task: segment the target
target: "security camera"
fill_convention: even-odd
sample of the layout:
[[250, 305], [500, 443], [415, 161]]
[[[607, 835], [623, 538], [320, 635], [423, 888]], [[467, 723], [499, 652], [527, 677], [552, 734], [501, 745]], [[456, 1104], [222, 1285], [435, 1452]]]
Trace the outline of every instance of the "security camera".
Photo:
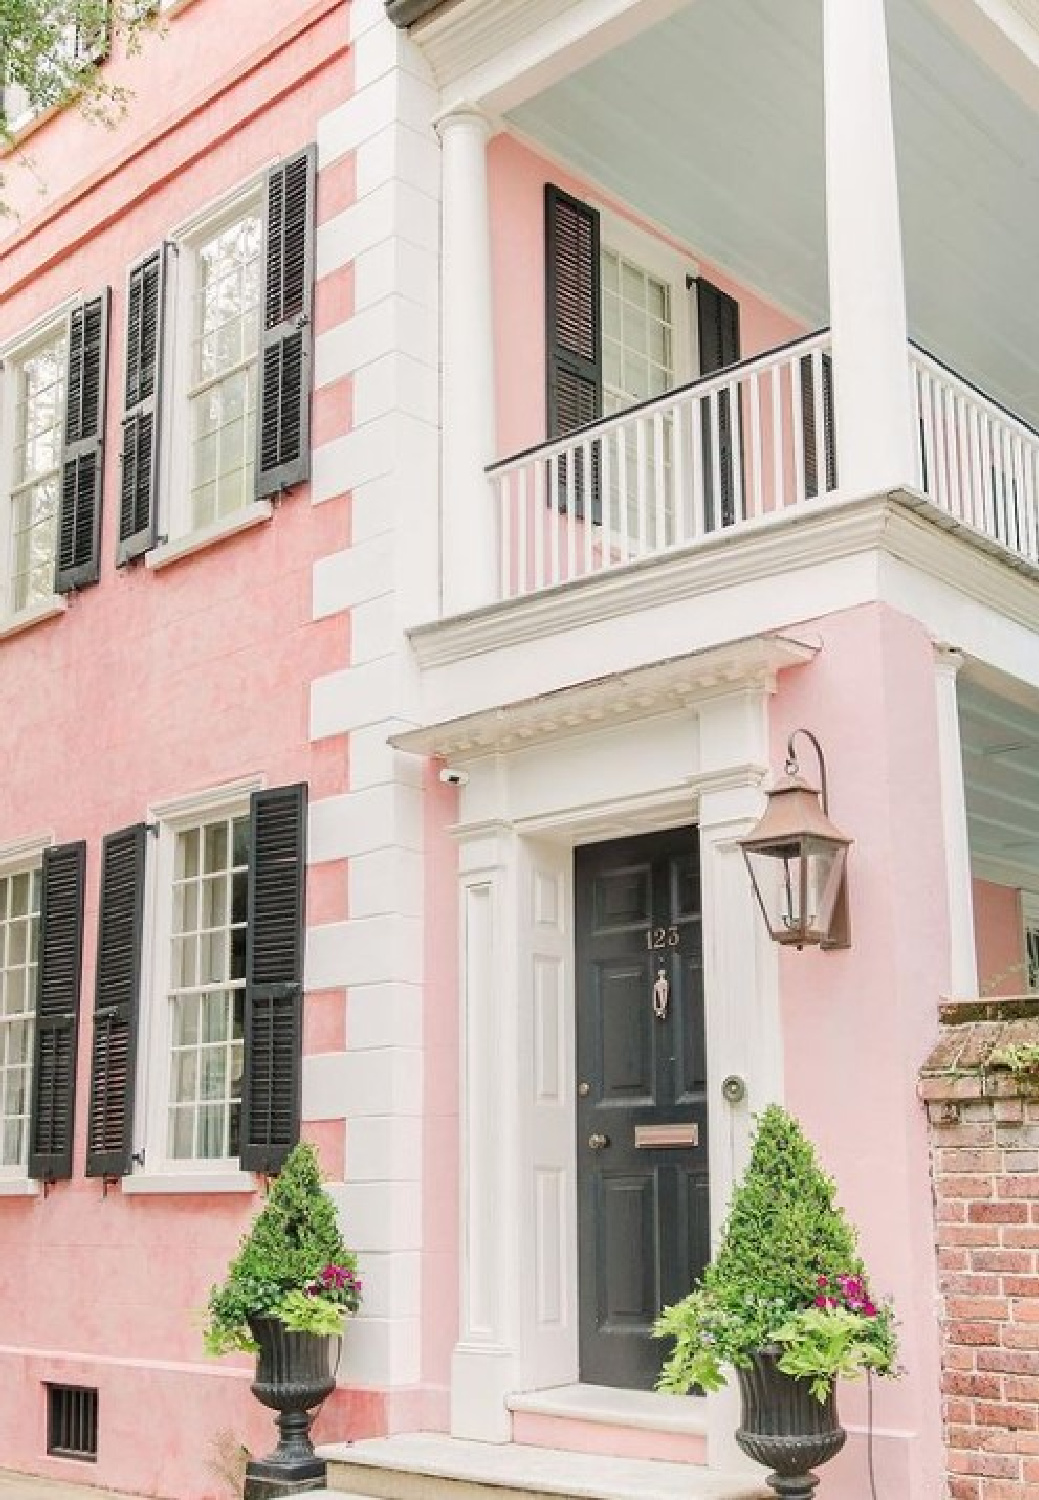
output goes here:
[[446, 785], [455, 786], [464, 786], [470, 781], [468, 772], [444, 766], [439, 772], [439, 780]]

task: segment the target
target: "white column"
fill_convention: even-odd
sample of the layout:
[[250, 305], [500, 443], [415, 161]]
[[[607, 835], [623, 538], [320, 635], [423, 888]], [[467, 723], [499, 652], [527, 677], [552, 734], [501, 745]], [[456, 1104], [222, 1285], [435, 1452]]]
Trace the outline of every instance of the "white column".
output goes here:
[[958, 710], [957, 677], [964, 659], [959, 652], [939, 645], [936, 649], [936, 675], [939, 772], [945, 851], [950, 929], [950, 998], [972, 998], [978, 995], [978, 983], [971, 871], [962, 751]]
[[489, 122], [478, 110], [463, 106], [438, 120], [442, 149], [442, 602], [444, 614], [461, 613], [492, 601], [497, 595], [497, 534], [491, 486], [483, 470], [494, 456], [495, 436], [493, 299], [486, 156]]
[[840, 486], [848, 495], [886, 490], [915, 481], [916, 470], [904, 277], [884, 0], [822, 0], [824, 25], [824, 99], [828, 257]]

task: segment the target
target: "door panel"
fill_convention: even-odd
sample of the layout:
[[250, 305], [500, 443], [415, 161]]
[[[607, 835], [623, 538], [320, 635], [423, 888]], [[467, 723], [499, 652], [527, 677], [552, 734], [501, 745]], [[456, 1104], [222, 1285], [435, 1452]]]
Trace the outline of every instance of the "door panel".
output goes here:
[[[661, 1349], [649, 1332], [660, 1307], [683, 1296], [709, 1255], [706, 1082], [698, 840], [695, 828], [580, 848], [576, 855], [578, 1154], [581, 1379], [587, 1382], [637, 1388], [651, 1388], [660, 1367]], [[645, 1138], [646, 1127], [693, 1127], [695, 1143], [676, 1146]]]

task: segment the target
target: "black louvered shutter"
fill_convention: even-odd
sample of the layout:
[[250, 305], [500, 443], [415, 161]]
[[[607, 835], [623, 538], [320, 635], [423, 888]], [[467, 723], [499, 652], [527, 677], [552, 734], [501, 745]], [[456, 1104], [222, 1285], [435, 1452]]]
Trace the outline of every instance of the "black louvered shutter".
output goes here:
[[265, 284], [260, 331], [260, 386], [257, 430], [256, 499], [271, 496], [308, 479], [310, 471], [310, 395], [312, 354], [313, 250], [316, 166], [316, 147], [310, 146], [271, 169], [265, 182], [264, 235]]
[[45, 849], [42, 862], [40, 930], [28, 1164], [28, 1176], [46, 1181], [72, 1177], [74, 1112], [83, 933], [83, 915], [86, 844], [79, 842]]
[[[563, 436], [601, 417], [603, 410], [600, 219], [599, 211], [548, 183], [545, 188], [545, 256], [547, 394], [547, 435], [550, 440]], [[598, 520], [601, 507], [600, 446], [594, 443], [591, 452], [592, 518]], [[576, 513], [583, 515], [586, 480], [583, 454], [577, 454], [574, 487]], [[568, 481], [566, 466], [558, 465], [557, 503], [560, 510], [566, 510]]]
[[241, 1162], [243, 1169], [275, 1173], [299, 1138], [302, 1058], [302, 1020], [307, 794], [305, 783], [254, 793], [251, 800], [246, 990], [245, 1051], [241, 1135]]
[[136, 1048], [141, 970], [141, 950], [147, 825], [138, 824], [106, 836], [102, 846], [100, 904], [86, 1171], [87, 1176], [123, 1176], [131, 1170], [133, 1120], [136, 1078]]
[[128, 276], [127, 299], [124, 405], [117, 563], [123, 565], [155, 546], [157, 538], [158, 479], [166, 276], [168, 245], [161, 246], [132, 267]]
[[55, 583], [56, 592], [65, 593], [98, 580], [100, 531], [103, 503], [104, 444], [110, 292], [107, 287], [71, 312], [68, 325], [68, 358]]
[[[814, 373], [811, 355], [805, 355], [799, 362], [800, 375], [805, 487], [805, 498], [815, 498], [819, 492]], [[836, 453], [834, 435], [834, 404], [832, 358], [824, 352], [821, 356], [824, 434], [824, 455], [827, 493], [837, 488]]]
[[[718, 392], [717, 405], [719, 432], [719, 475], [714, 474], [713, 446], [710, 428], [710, 403], [705, 400], [701, 407], [705, 518], [705, 529], [733, 524], [735, 518], [736, 479], [737, 467], [741, 478], [740, 491], [742, 496], [743, 453], [741, 416], [737, 401], [735, 411], [728, 390]], [[707, 377], [739, 362], [741, 357], [739, 304], [734, 298], [701, 277], [696, 279], [699, 362], [701, 377]]]

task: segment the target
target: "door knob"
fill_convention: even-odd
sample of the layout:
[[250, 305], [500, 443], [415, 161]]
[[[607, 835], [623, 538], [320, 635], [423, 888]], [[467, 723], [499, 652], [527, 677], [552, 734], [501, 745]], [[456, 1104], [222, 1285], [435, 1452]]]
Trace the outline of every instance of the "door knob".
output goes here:
[[608, 1135], [598, 1132], [594, 1132], [589, 1136], [588, 1143], [589, 1147], [595, 1151], [600, 1151], [608, 1147], [610, 1143]]

